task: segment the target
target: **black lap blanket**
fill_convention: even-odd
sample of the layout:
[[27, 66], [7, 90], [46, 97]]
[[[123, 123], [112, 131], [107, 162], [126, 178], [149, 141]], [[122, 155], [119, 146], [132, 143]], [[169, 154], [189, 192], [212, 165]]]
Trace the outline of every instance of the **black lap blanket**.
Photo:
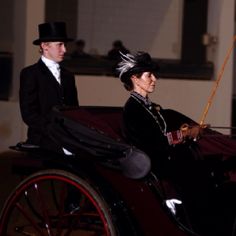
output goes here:
[[151, 164], [149, 157], [140, 150], [126, 143], [122, 137], [120, 126], [120, 110], [115, 109], [95, 109], [89, 108], [91, 109], [80, 108], [71, 110], [69, 109], [54, 109], [53, 120], [49, 127], [49, 132], [51, 136], [59, 145], [78, 157], [79, 158], [89, 158], [93, 161], [99, 162], [111, 167], [121, 170], [123, 174], [131, 178], [138, 179], [146, 176], [150, 172]]

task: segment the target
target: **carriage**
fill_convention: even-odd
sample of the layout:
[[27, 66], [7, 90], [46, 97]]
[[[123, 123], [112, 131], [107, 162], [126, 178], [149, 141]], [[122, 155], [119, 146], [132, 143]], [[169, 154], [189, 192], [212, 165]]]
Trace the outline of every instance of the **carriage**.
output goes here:
[[[198, 184], [205, 183], [198, 200], [192, 204], [199, 210], [196, 218], [192, 218], [191, 210], [181, 197], [181, 193], [169, 179], [161, 178], [152, 169], [151, 161], [145, 153], [129, 144], [122, 133], [122, 108], [116, 107], [82, 107], [78, 108], [55, 108], [49, 131], [56, 142], [68, 152], [45, 150], [39, 147], [21, 143], [11, 147], [11, 151], [18, 161], [11, 167], [23, 178], [8, 197], [1, 212], [0, 221], [0, 235], [37, 235], [122, 236], [136, 236], [140, 235], [155, 236], [219, 236], [231, 236], [236, 235], [236, 206], [235, 199], [236, 195], [235, 158], [231, 153], [235, 153], [236, 147], [235, 141], [221, 134], [210, 129], [206, 131], [206, 136], [200, 141], [205, 153], [205, 158], [196, 158], [193, 162], [196, 178], [192, 183], [192, 179], [186, 179], [192, 190], [199, 189]], [[189, 122], [189, 118], [173, 110], [165, 110], [166, 117], [172, 124], [171, 129], [178, 127], [183, 123]], [[187, 166], [183, 166], [182, 172], [190, 173]], [[190, 196], [189, 202], [193, 201]]]

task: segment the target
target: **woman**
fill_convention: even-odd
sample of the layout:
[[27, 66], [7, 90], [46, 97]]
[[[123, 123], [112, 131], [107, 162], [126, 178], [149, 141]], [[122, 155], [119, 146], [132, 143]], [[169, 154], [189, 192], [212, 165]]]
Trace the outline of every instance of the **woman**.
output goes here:
[[[133, 145], [145, 152], [151, 158], [152, 166], [152, 170], [159, 178], [171, 181], [176, 190], [175, 198], [180, 199], [189, 210], [188, 217], [192, 219], [192, 227], [199, 217], [199, 212], [202, 212], [203, 202], [205, 202], [205, 188], [201, 183], [205, 181], [203, 174], [195, 164], [197, 152], [196, 151], [197, 141], [200, 131], [199, 126], [190, 119], [176, 112], [169, 114], [170, 110], [164, 110], [161, 106], [154, 103], [150, 100], [148, 95], [154, 91], [158, 76], [158, 66], [152, 60], [148, 53], [140, 52], [134, 55], [130, 54], [121, 54], [121, 61], [118, 65], [119, 76], [125, 87], [130, 92], [130, 96], [125, 105], [123, 113], [124, 132], [128, 141]], [[184, 124], [180, 126], [178, 130], [169, 131], [176, 121], [176, 114]], [[201, 208], [197, 203], [201, 200]], [[171, 119], [168, 118], [171, 114]], [[201, 178], [199, 175], [201, 172]]]
[[183, 157], [192, 155], [192, 150], [190, 154], [189, 144], [186, 140], [198, 138], [199, 132], [199, 126], [196, 125], [190, 128], [191, 127], [187, 124], [182, 125], [179, 130], [170, 131], [165, 116], [165, 112], [161, 107], [150, 100], [148, 95], [154, 91], [158, 76], [158, 67], [152, 60], [149, 54], [144, 52], [139, 52], [134, 55], [130, 54], [121, 54], [121, 61], [118, 65], [119, 76], [125, 87], [130, 92], [130, 96], [125, 105], [123, 115], [125, 134], [129, 142], [145, 152], [151, 157], [153, 168], [158, 170], [157, 172], [159, 176], [166, 175], [170, 167], [170, 161], [178, 156], [183, 160]]

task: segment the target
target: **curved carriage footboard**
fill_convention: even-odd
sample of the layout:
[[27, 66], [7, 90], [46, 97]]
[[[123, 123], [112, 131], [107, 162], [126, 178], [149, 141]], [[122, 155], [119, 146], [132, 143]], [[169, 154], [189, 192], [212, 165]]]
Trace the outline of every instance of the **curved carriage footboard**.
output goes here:
[[[102, 163], [112, 168], [118, 169], [126, 176], [130, 178], [137, 179], [145, 177], [149, 172], [151, 168], [151, 162], [149, 157], [142, 151], [126, 143], [119, 133], [118, 135], [112, 127], [111, 115], [108, 114], [106, 119], [102, 119], [88, 111], [84, 109], [80, 108], [72, 111], [56, 109], [54, 111], [53, 122], [50, 124], [49, 129], [50, 136], [61, 146], [79, 158], [89, 158], [93, 161]], [[106, 117], [104, 113], [102, 117]], [[105, 121], [109, 118], [109, 122]]]

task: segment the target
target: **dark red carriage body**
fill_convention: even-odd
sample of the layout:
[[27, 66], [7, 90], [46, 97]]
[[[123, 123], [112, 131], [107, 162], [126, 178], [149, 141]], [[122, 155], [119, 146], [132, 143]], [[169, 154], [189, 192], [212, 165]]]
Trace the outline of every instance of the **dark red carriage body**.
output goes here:
[[[202, 194], [209, 198], [208, 194], [213, 197], [218, 194], [212, 201], [214, 211], [230, 216], [226, 223], [221, 221], [221, 216], [203, 220], [204, 225], [199, 228], [189, 220], [188, 214], [184, 212], [185, 204], [174, 204], [175, 214], [167, 203], [168, 200], [177, 199], [179, 195], [175, 187], [169, 180], [159, 179], [157, 174], [153, 173], [149, 157], [125, 141], [122, 134], [122, 108], [102, 107], [85, 107], [76, 109], [59, 109], [55, 111], [50, 131], [53, 138], [62, 146], [74, 154], [68, 156], [41, 150], [30, 150], [26, 147], [19, 147], [24, 154], [23, 159], [31, 159], [37, 157], [37, 162], [40, 162], [40, 170], [54, 168], [70, 172], [84, 179], [100, 193], [102, 199], [106, 202], [108, 214], [112, 216], [110, 224], [114, 224], [114, 233], [108, 229], [100, 235], [136, 235], [159, 236], [188, 236], [192, 235], [207, 236], [220, 235], [223, 231], [225, 235], [235, 235], [234, 224], [236, 208], [236, 203], [232, 205], [236, 191], [234, 174], [235, 166], [236, 142], [212, 130], [207, 130], [204, 137], [199, 141], [201, 151], [204, 155], [204, 159], [195, 159], [196, 163], [203, 163], [206, 167], [206, 182], [211, 184], [211, 191]], [[188, 117], [171, 110], [166, 110], [166, 117], [171, 125], [170, 129], [177, 129], [183, 123], [190, 121]], [[1, 219], [5, 220], [9, 218], [8, 210], [3, 210]], [[200, 223], [205, 215], [213, 216], [207, 212], [203, 212], [199, 217]], [[15, 203], [11, 196], [6, 205]], [[224, 202], [229, 198], [230, 212], [226, 203]], [[5, 229], [0, 225], [0, 234]], [[221, 201], [219, 206], [214, 204], [219, 200]], [[203, 203], [199, 199], [199, 206]], [[104, 226], [108, 222], [104, 220]], [[189, 167], [185, 166], [183, 170]], [[218, 227], [215, 225], [223, 225]]]

